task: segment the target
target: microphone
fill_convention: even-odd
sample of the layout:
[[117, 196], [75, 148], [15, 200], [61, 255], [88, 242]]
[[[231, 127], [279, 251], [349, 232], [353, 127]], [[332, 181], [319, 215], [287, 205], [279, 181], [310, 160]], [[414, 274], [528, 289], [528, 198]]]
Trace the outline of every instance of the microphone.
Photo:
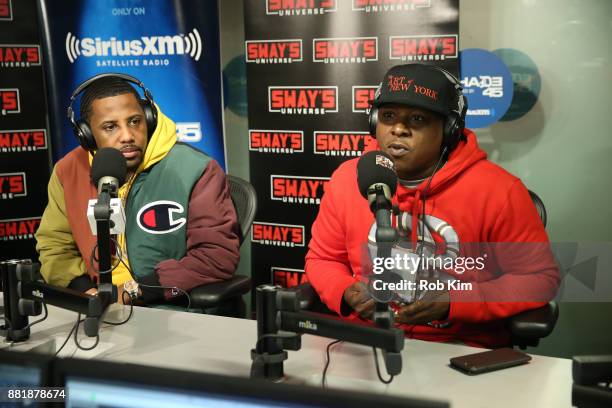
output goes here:
[[[397, 188], [397, 177], [394, 164], [390, 156], [381, 151], [373, 151], [367, 153], [360, 158], [357, 167], [357, 181], [361, 195], [368, 200], [371, 210], [374, 214], [376, 222], [375, 237], [375, 246], [367, 244], [372, 258], [390, 258], [398, 239], [398, 234], [391, 224], [392, 208], [391, 200]], [[389, 325], [388, 310], [386, 303], [380, 303], [391, 301], [393, 294], [388, 290], [375, 290], [370, 287], [370, 293], [377, 301], [375, 321], [380, 321], [384, 328]], [[394, 279], [391, 273], [385, 266], [379, 278], [389, 283]]]
[[357, 167], [357, 181], [361, 195], [368, 200], [371, 210], [374, 212], [382, 206], [387, 209], [391, 209], [391, 200], [397, 188], [397, 177], [394, 164], [390, 156], [382, 151], [372, 151], [363, 155], [359, 160]]
[[127, 171], [127, 164], [124, 156], [117, 149], [111, 148], [102, 148], [97, 151], [93, 158], [91, 172], [92, 183], [98, 187], [98, 194], [102, 193], [103, 190], [107, 191], [112, 197], [117, 197], [118, 189], [124, 184]]
[[95, 215], [95, 210], [96, 206], [103, 206], [104, 212], [108, 212], [103, 218], [110, 218], [110, 234], [120, 234], [124, 232], [125, 228], [125, 212], [121, 201], [118, 197], [118, 190], [125, 182], [127, 170], [127, 164], [124, 156], [117, 149], [111, 148], [102, 148], [97, 151], [92, 161], [91, 176], [92, 183], [98, 187], [98, 199], [90, 199], [88, 205], [87, 215], [91, 230], [93, 235], [98, 235], [97, 224], [97, 219]]

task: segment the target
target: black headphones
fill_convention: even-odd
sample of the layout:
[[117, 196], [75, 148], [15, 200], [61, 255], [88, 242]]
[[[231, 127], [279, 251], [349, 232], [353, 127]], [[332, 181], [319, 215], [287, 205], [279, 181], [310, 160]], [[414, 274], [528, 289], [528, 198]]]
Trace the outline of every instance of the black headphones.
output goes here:
[[[448, 71], [438, 66], [430, 66], [442, 72], [455, 89], [456, 95], [456, 109], [453, 109], [449, 115], [445, 119], [443, 131], [443, 138], [442, 149], [446, 148], [446, 152], [449, 153], [454, 149], [463, 136], [462, 134], [465, 124], [465, 117], [467, 110], [467, 100], [462, 92], [463, 87], [458, 79]], [[375, 136], [378, 119], [378, 108], [375, 103], [380, 96], [381, 92], [382, 83], [380, 83], [376, 91], [374, 98], [374, 102], [369, 113], [369, 130], [370, 134]]]
[[82, 119], [76, 120], [73, 108], [73, 104], [77, 96], [95, 81], [107, 77], [114, 77], [119, 78], [136, 85], [142, 89], [145, 99], [139, 99], [143, 110], [147, 127], [148, 137], [150, 138], [156, 128], [157, 122], [157, 110], [155, 107], [152, 95], [142, 82], [136, 78], [126, 74], [118, 73], [104, 73], [95, 76], [87, 80], [81, 84], [75, 89], [70, 98], [70, 103], [67, 109], [67, 116], [70, 123], [72, 125], [73, 131], [80, 145], [86, 150], [91, 151], [95, 150], [97, 146], [90, 127], [86, 121]]

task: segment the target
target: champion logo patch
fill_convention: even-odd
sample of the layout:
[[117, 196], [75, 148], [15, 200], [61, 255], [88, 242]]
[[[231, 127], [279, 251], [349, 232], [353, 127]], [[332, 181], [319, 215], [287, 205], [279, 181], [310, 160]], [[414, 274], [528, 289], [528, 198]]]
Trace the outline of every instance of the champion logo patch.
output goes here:
[[183, 226], [186, 222], [185, 217], [178, 218], [178, 215], [184, 213], [184, 209], [181, 204], [171, 201], [162, 200], [149, 203], [144, 206], [138, 211], [137, 218], [137, 222], [139, 227], [146, 232], [153, 234], [166, 234], [177, 230]]

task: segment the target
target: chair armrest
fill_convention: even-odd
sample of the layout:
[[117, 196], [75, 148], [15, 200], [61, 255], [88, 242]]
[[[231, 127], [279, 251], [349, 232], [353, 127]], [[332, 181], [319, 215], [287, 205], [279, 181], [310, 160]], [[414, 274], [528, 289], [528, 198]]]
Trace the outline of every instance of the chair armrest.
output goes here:
[[548, 336], [552, 331], [556, 323], [558, 316], [558, 305], [554, 302], [550, 302], [546, 305], [540, 308], [525, 311], [509, 318], [509, 328], [511, 333], [514, 338], [529, 339], [539, 339]]
[[321, 301], [320, 300], [316, 292], [312, 286], [309, 282], [306, 282], [287, 289], [290, 291], [297, 292], [298, 302], [299, 300], [299, 306], [301, 310], [312, 310], [316, 303]]
[[301, 310], [306, 310], [315, 312], [319, 313], [337, 315], [336, 313], [331, 310], [323, 303], [318, 294], [311, 284], [308, 281], [299, 285], [290, 288], [287, 290], [298, 292], [298, 296], [299, 306]]
[[192, 308], [193, 307], [207, 308], [216, 306], [228, 300], [242, 295], [248, 292], [251, 287], [251, 280], [249, 277], [241, 275], [234, 275], [231, 279], [227, 280], [199, 286], [191, 290], [190, 295]]

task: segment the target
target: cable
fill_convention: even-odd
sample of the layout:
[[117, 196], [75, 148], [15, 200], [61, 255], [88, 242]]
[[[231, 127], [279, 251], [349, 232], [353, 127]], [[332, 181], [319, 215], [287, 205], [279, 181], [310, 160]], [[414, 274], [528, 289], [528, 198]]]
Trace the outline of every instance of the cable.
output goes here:
[[[56, 352], [53, 357], [57, 357], [58, 355], [65, 346], [69, 340], [72, 336], [73, 331], [77, 328], [77, 324], [79, 323], [78, 319], [77, 321], [73, 326], [66, 339], [62, 345]], [[80, 314], [78, 315], [79, 319], [80, 319]]]
[[148, 285], [138, 282], [130, 267], [124, 262], [121, 251], [118, 251], [118, 256], [121, 263], [126, 267], [133, 278], [140, 286], [151, 288], [156, 288], [167, 289], [171, 290], [174, 289], [183, 293], [187, 297], [188, 303], [187, 307], [186, 307], [185, 311], [189, 311], [191, 303], [191, 299], [189, 293], [184, 290], [175, 286], [166, 286]]
[[[90, 256], [90, 263], [91, 267], [95, 270], [94, 261], [99, 261], [99, 260], [95, 255], [96, 249], [98, 248], [98, 244], [96, 243], [92, 249], [92, 252]], [[98, 268], [97, 272], [100, 274], [112, 273], [118, 266], [121, 262], [117, 262], [114, 266], [112, 266], [110, 270], [102, 271], [101, 272]], [[120, 249], [117, 242], [114, 238], [111, 238], [111, 242], [114, 242], [116, 250], [119, 254], [120, 250]]]
[[393, 381], [394, 377], [392, 374], [388, 380], [383, 379], [381, 374], [380, 369], [377, 352], [377, 349], [374, 347], [372, 347], [373, 351], [376, 369], [377, 375], [380, 381], [385, 384], [389, 384]]
[[341, 342], [343, 341], [341, 340], [336, 340], [331, 342], [327, 345], [326, 352], [326, 362], [323, 370], [322, 377], [322, 388], [326, 388], [326, 376], [330, 363], [330, 351], [332, 346]]
[[427, 194], [429, 190], [432, 180], [434, 176], [437, 172], [447, 151], [446, 145], [443, 149], [431, 175], [430, 175], [425, 188], [424, 187], [422, 198], [422, 210], [420, 216], [420, 221], [421, 221], [417, 227], [421, 228], [420, 236], [421, 238], [421, 244], [419, 248], [419, 259], [421, 259], [421, 262], [419, 262], [419, 268], [417, 271], [417, 275], [421, 272], [421, 268], [422, 262], [423, 252], [425, 244], [425, 221], [426, 223], [425, 215]]
[[44, 316], [40, 319], [30, 323], [26, 326], [25, 326], [23, 330], [28, 329], [34, 325], [43, 321], [48, 317], [48, 311], [46, 303], [43, 300], [42, 303], [44, 310]]
[[[30, 323], [21, 329], [22, 330], [26, 330], [30, 328], [34, 325], [42, 322], [47, 319], [48, 315], [48, 309], [46, 304], [43, 300], [42, 304], [44, 309], [44, 316], [40, 319]], [[2, 318], [5, 322], [5, 330], [12, 330], [12, 325], [10, 319], [7, 318], [9, 317], [3, 316]]]
[[[119, 326], [124, 324], [128, 322], [132, 316], [133, 314], [133, 304], [134, 303], [130, 302], [130, 311], [128, 316], [124, 321], [120, 322], [115, 322], [105, 321], [104, 319], [103, 323], [115, 326]], [[125, 295], [129, 295], [126, 291], [122, 292], [122, 297], [123, 303], [125, 306], [125, 302], [126, 300]]]
[[[111, 243], [112, 241], [115, 245], [116, 256], [119, 261], [108, 271], [98, 271], [98, 273], [110, 273], [117, 268], [119, 264], [123, 264], [126, 268], [130, 274], [133, 279], [141, 286], [151, 288], [158, 288], [162, 289], [175, 290], [179, 291], [187, 297], [188, 303], [187, 308], [186, 306], [185, 311], [189, 311], [191, 304], [191, 299], [189, 294], [184, 290], [178, 287], [174, 286], [164, 286], [148, 285], [140, 283], [130, 267], [127, 264], [124, 260], [123, 252], [121, 247], [116, 239], [111, 237]], [[95, 251], [97, 244], [93, 248], [90, 262], [93, 267], [93, 262]], [[132, 315], [132, 308], [127, 320], [119, 324], [125, 324]], [[104, 322], [105, 323], [113, 324], [114, 323]]]
[[81, 315], [79, 312], [78, 316], [77, 321], [75, 328], [77, 329], [74, 332], [74, 342], [78, 349], [85, 351], [88, 351], [93, 349], [98, 345], [99, 341], [99, 334], [96, 335], [96, 339], [93, 345], [89, 347], [84, 347], [79, 344], [77, 336], [78, 336], [78, 329], [81, 322]]
[[187, 297], [188, 303], [187, 308], [186, 306], [185, 311], [189, 311], [191, 304], [191, 299], [189, 294], [184, 290], [178, 287], [174, 286], [164, 286], [148, 285], [140, 283], [130, 267], [126, 263], [123, 258], [123, 252], [121, 247], [115, 239], [111, 238], [115, 245], [116, 249], [116, 253], [120, 263], [124, 265], [130, 274], [133, 279], [141, 286], [151, 288], [158, 288], [171, 290], [174, 289], [181, 292]]

